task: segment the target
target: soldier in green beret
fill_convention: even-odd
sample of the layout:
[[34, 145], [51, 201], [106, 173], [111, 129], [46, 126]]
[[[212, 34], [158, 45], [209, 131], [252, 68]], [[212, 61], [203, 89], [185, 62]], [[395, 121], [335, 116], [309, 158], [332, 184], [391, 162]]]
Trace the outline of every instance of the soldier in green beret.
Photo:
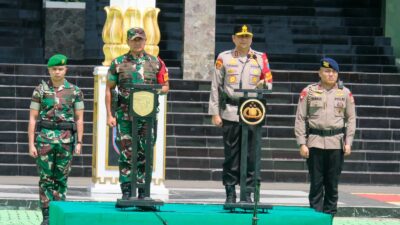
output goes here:
[[[67, 180], [71, 167], [73, 152], [78, 155], [81, 154], [82, 146], [84, 105], [83, 100], [83, 93], [77, 86], [70, 83], [64, 78], [67, 71], [67, 57], [57, 53], [48, 60], [48, 69], [50, 76], [50, 80], [41, 82], [35, 89], [32, 96], [30, 107], [30, 113], [28, 130], [29, 146], [29, 155], [35, 158], [40, 178], [39, 181], [39, 191], [40, 205], [42, 209], [43, 219], [42, 225], [47, 225], [49, 222], [49, 202], [54, 201], [65, 200], [67, 189]], [[35, 127], [37, 128], [38, 134], [35, 140]]]

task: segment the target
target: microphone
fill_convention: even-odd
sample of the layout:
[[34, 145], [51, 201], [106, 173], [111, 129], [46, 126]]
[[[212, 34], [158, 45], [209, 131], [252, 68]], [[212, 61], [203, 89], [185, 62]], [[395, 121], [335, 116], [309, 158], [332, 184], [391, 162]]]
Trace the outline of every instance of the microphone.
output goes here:
[[242, 68], [240, 75], [239, 89], [242, 89], [242, 75], [245, 67], [249, 60], [252, 56], [254, 54], [247, 54], [246, 58], [247, 56], [247, 58]]

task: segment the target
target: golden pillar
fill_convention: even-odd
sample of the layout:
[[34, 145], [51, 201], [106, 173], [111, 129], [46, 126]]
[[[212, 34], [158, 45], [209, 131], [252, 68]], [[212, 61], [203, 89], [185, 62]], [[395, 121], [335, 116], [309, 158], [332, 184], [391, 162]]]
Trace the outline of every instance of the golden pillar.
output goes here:
[[158, 56], [159, 52], [160, 32], [158, 24], [158, 15], [161, 9], [157, 8], [147, 8], [143, 11], [137, 8], [130, 7], [124, 12], [118, 6], [107, 6], [105, 9], [107, 17], [102, 32], [102, 38], [104, 43], [103, 50], [105, 57], [104, 66], [109, 66], [112, 60], [117, 57], [128, 52], [129, 48], [126, 41], [127, 39], [127, 30], [133, 27], [141, 27], [145, 30], [147, 39], [145, 47], [145, 51], [151, 55]]

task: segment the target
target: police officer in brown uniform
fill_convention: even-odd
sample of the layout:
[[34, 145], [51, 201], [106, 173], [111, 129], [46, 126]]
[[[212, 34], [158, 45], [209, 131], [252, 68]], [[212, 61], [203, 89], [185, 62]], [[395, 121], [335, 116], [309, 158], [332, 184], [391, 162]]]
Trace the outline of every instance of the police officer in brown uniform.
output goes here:
[[301, 92], [298, 104], [295, 123], [295, 134], [297, 139], [297, 143], [300, 147], [300, 155], [307, 159], [310, 181], [310, 188], [309, 197], [310, 207], [318, 211], [334, 215], [337, 211], [338, 191], [338, 183], [342, 168], [343, 160], [343, 156], [351, 155], [351, 147], [355, 133], [356, 121], [356, 116], [354, 99], [351, 92], [338, 81], [339, 66], [336, 61], [330, 58], [322, 58], [319, 72], [320, 82], [308, 86]]
[[[212, 123], [218, 127], [222, 127], [225, 159], [223, 165], [223, 172], [222, 177], [226, 192], [226, 203], [236, 203], [235, 185], [240, 182], [240, 159], [241, 137], [241, 130], [239, 122], [238, 109], [239, 98], [243, 96], [242, 92], [241, 94], [233, 91], [240, 88], [246, 89], [265, 88], [272, 89], [272, 75], [270, 71], [268, 59], [266, 54], [251, 49], [253, 33], [250, 25], [244, 24], [235, 27], [232, 39], [236, 49], [225, 51], [219, 54], [215, 66], [215, 71], [212, 77], [212, 83], [209, 104], [209, 109], [208, 114], [212, 116]], [[247, 186], [246, 201], [251, 203], [251, 192], [254, 192], [254, 179], [254, 136], [250, 126], [249, 133], [249, 148], [247, 174], [246, 182]]]

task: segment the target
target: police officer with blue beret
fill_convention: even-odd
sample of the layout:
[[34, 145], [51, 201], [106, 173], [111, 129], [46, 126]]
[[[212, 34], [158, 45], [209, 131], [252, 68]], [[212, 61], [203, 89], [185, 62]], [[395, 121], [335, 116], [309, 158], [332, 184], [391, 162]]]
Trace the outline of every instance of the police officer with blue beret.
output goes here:
[[331, 58], [322, 58], [320, 62], [320, 67], [319, 72], [320, 82], [308, 86], [302, 90], [298, 103], [295, 124], [295, 133], [301, 156], [306, 159], [309, 171], [310, 187], [309, 197], [310, 207], [318, 211], [333, 215], [337, 212], [338, 190], [339, 177], [341, 173], [343, 161], [343, 156], [350, 155], [356, 126], [356, 116], [354, 99], [352, 93], [338, 80], [339, 66], [337, 62]]

